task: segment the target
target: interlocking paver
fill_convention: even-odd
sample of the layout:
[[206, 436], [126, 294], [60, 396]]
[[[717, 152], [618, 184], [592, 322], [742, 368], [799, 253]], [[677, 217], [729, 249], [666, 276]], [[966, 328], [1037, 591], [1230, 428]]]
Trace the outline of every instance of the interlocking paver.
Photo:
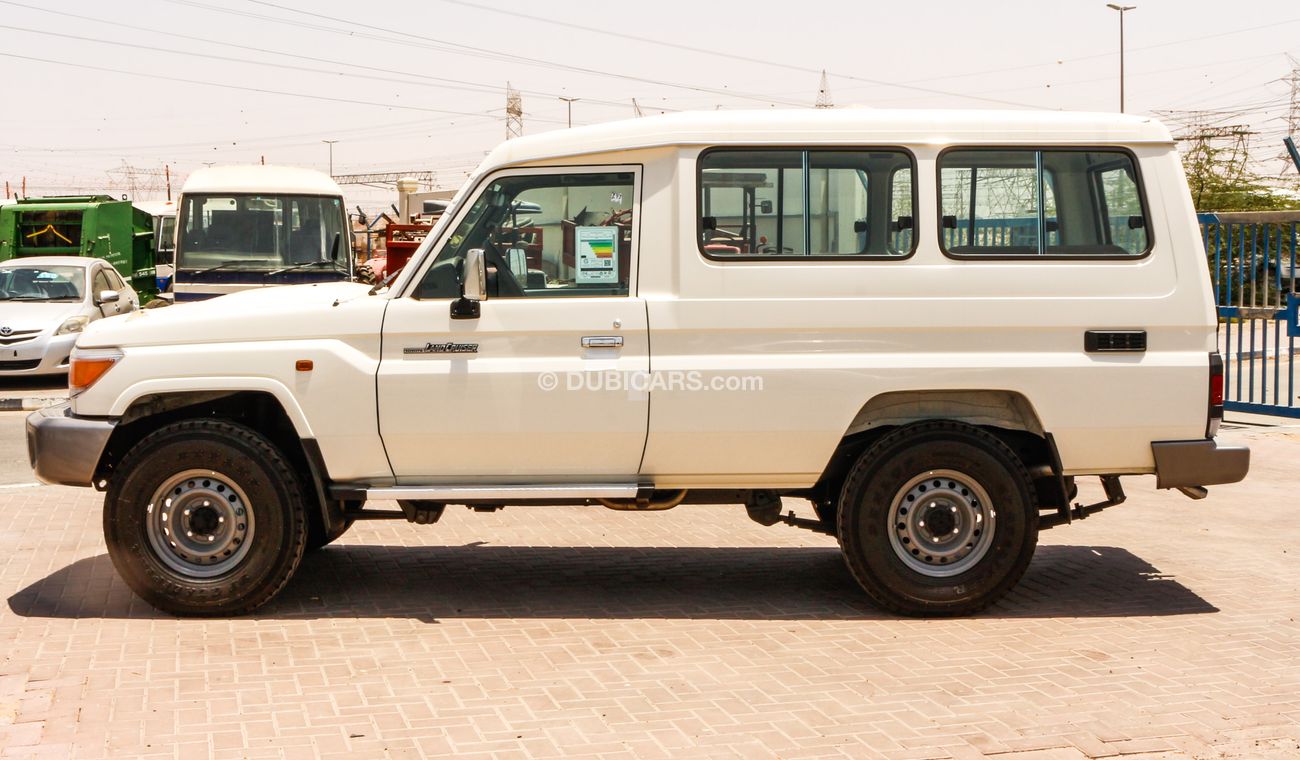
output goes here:
[[115, 575], [100, 538], [99, 494], [44, 486], [0, 494], [0, 758], [13, 757], [436, 757], [825, 757], [1069, 759], [1088, 757], [1207, 758], [1300, 756], [1300, 604], [1293, 512], [1300, 433], [1232, 430], [1226, 437], [1248, 440], [1255, 451], [1252, 479], [1198, 504], [1132, 480], [1127, 504], [1066, 528], [1048, 531], [1021, 587], [990, 611], [972, 619], [929, 621], [889, 618], [864, 603], [829, 537], [748, 522], [742, 509], [688, 505], [653, 517], [580, 508], [512, 509], [486, 515], [453, 509], [433, 528], [363, 522], [333, 547], [310, 556], [283, 595], [253, 616], [228, 620], [177, 620], [136, 600]]

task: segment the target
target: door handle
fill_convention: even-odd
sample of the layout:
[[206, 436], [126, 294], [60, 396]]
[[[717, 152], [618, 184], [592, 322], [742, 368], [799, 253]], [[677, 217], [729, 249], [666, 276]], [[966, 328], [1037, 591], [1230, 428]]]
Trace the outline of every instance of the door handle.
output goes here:
[[581, 344], [583, 348], [622, 348], [624, 341], [623, 336], [585, 336], [581, 338]]

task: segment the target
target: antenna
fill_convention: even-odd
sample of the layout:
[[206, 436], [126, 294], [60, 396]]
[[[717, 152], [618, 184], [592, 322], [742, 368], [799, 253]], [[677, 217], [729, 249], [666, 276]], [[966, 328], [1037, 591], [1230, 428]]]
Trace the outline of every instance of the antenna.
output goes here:
[[644, 116], [643, 112], [636, 100], [636, 98], [631, 98], [632, 104], [634, 110], [635, 116], [639, 118]]
[[826, 71], [822, 70], [819, 89], [815, 104], [815, 108], [822, 109], [828, 109], [834, 107], [830, 93], [828, 79]]
[[506, 140], [523, 136], [523, 121], [522, 100], [520, 92], [516, 90], [507, 81], [506, 94]]

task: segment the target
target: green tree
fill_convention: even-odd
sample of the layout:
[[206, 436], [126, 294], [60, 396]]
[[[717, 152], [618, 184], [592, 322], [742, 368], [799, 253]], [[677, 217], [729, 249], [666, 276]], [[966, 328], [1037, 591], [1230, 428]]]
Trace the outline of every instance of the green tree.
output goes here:
[[1246, 152], [1239, 147], [1227, 147], [1216, 145], [1212, 139], [1202, 137], [1193, 141], [1192, 147], [1183, 154], [1182, 159], [1190, 191], [1197, 211], [1246, 211], [1283, 210], [1296, 205], [1295, 200], [1277, 192], [1278, 187], [1251, 170], [1247, 164]]

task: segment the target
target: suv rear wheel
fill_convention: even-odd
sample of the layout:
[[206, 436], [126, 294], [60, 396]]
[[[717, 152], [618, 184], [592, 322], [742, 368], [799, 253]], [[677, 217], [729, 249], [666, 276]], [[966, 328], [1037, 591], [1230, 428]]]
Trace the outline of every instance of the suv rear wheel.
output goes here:
[[838, 533], [848, 568], [876, 605], [900, 614], [934, 616], [971, 614], [999, 599], [1020, 579], [1032, 558], [1037, 538], [1037, 505], [1032, 481], [1018, 457], [998, 438], [973, 426], [949, 421], [926, 421], [903, 427], [886, 435], [859, 457], [844, 484], [838, 511]]
[[307, 538], [306, 511], [298, 479], [278, 449], [265, 438], [247, 427], [219, 420], [188, 420], [162, 427], [139, 442], [112, 475], [104, 506], [104, 530], [109, 553], [117, 572], [138, 595], [157, 608], [181, 615], [220, 615], [247, 613], [270, 600], [289, 580], [301, 560]]

